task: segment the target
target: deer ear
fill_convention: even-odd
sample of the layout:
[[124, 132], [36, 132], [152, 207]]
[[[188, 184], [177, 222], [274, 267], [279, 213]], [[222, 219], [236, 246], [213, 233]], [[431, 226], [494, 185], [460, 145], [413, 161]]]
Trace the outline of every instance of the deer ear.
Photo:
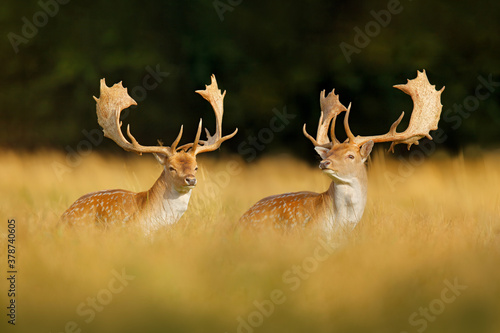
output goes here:
[[167, 155], [160, 153], [153, 153], [154, 156], [158, 162], [159, 163], [162, 165], [165, 165], [167, 158], [168, 158]]
[[371, 152], [374, 145], [374, 141], [370, 140], [369, 141], [363, 144], [360, 149], [360, 154], [363, 162], [365, 162]]
[[328, 148], [320, 147], [316, 147], [314, 148], [315, 150], [322, 159], [326, 159], [327, 155], [329, 151], [329, 149]]

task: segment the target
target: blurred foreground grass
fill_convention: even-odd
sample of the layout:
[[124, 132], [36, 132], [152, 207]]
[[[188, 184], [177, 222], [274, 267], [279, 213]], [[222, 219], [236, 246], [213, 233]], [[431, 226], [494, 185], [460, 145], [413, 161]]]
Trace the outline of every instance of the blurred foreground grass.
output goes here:
[[[317, 168], [288, 157], [265, 159], [248, 166], [236, 159], [213, 160], [200, 158], [199, 186], [194, 190], [189, 210], [175, 226], [157, 234], [153, 240], [146, 240], [132, 230], [71, 230], [58, 227], [58, 216], [80, 195], [102, 189], [123, 188], [139, 192], [151, 186], [161, 171], [152, 157], [117, 158], [92, 154], [76, 167], [61, 169], [67, 163], [64, 155], [56, 152], [17, 153], [3, 150], [0, 168], [1, 256], [2, 278], [0, 283], [1, 331], [40, 332], [404, 332], [500, 332], [500, 326], [500, 155], [492, 153], [470, 159], [435, 156], [416, 168], [386, 157], [384, 153], [375, 153], [370, 166], [368, 203], [361, 223], [349, 239], [338, 242], [335, 248], [329, 247], [318, 235], [286, 236], [267, 234], [248, 235], [233, 229], [239, 216], [257, 200], [267, 195], [300, 190], [324, 191], [330, 182]], [[17, 320], [15, 328], [7, 324], [6, 238], [8, 218], [15, 218], [17, 226]]]

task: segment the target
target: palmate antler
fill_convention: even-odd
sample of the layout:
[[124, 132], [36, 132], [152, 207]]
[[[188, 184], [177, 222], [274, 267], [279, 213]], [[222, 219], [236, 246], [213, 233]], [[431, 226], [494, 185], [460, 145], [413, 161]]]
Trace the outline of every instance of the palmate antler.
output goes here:
[[119, 146], [125, 150], [140, 154], [145, 153], [157, 153], [172, 156], [181, 150], [188, 151], [195, 155], [199, 153], [210, 151], [217, 149], [222, 142], [236, 135], [237, 129], [230, 135], [221, 138], [222, 117], [223, 113], [222, 104], [224, 95], [220, 95], [220, 91], [217, 87], [217, 83], [214, 75], [212, 75], [212, 84], [203, 91], [197, 91], [212, 104], [216, 115], [216, 133], [211, 137], [207, 129], [208, 140], [204, 141], [200, 141], [201, 127], [202, 122], [200, 121], [195, 141], [192, 143], [177, 147], [183, 132], [183, 125], [177, 137], [170, 147], [164, 146], [144, 146], [140, 145], [130, 132], [130, 125], [127, 126], [127, 134], [130, 140], [129, 142], [122, 134], [121, 127], [120, 115], [123, 110], [133, 105], [137, 105], [136, 101], [128, 95], [127, 89], [123, 87], [122, 82], [117, 83], [111, 87], [106, 86], [105, 79], [101, 79], [100, 88], [100, 98], [93, 97], [97, 103], [96, 108], [99, 125], [103, 128], [104, 135], [114, 141]]
[[196, 137], [194, 143], [184, 145], [179, 149], [184, 149], [191, 148], [190, 152], [195, 155], [206, 152], [212, 151], [218, 149], [223, 142], [235, 136], [238, 131], [237, 127], [234, 132], [223, 137], [221, 136], [222, 131], [223, 107], [223, 102], [226, 92], [225, 90], [221, 95], [221, 90], [219, 90], [215, 76], [211, 75], [211, 84], [206, 86], [205, 90], [197, 90], [196, 93], [200, 94], [205, 99], [210, 102], [215, 114], [216, 122], [216, 129], [214, 135], [212, 136], [206, 127], [205, 130], [207, 136], [207, 140], [199, 140], [201, 132], [202, 124], [201, 119], [200, 121]]
[[121, 81], [109, 88], [105, 83], [105, 79], [101, 79], [100, 84], [100, 98], [94, 97], [96, 104], [96, 110], [99, 124], [103, 129], [105, 136], [113, 140], [119, 146], [125, 150], [140, 154], [145, 153], [158, 153], [170, 156], [175, 153], [177, 144], [180, 140], [182, 133], [182, 126], [178, 136], [171, 147], [155, 146], [144, 146], [140, 145], [130, 132], [130, 125], [127, 126], [127, 134], [130, 140], [129, 142], [122, 134], [121, 127], [120, 115], [123, 110], [133, 105], [137, 105], [136, 101], [129, 96], [126, 88], [124, 88]]
[[[432, 139], [429, 133], [432, 130], [436, 130], [442, 109], [441, 99], [441, 95], [445, 87], [438, 91], [435, 89], [435, 85], [431, 85], [426, 75], [425, 70], [421, 72], [419, 70], [415, 79], [410, 80], [405, 84], [393, 86], [412, 96], [414, 106], [408, 128], [403, 132], [398, 133], [396, 130], [404, 115], [404, 111], [401, 115], [391, 126], [389, 132], [383, 135], [367, 136], [354, 136], [349, 126], [348, 121], [351, 105], [347, 109], [337, 106], [338, 113], [331, 117], [332, 121], [332, 135], [333, 143], [323, 143], [312, 139], [310, 135], [306, 133], [304, 124], [304, 135], [311, 140], [315, 146], [320, 146], [330, 148], [337, 142], [334, 135], [335, 118], [341, 111], [346, 111], [346, 115], [344, 119], [344, 126], [348, 139], [344, 142], [360, 146], [371, 140], [375, 143], [382, 142], [392, 142], [389, 151], [393, 151], [395, 144], [406, 143], [409, 150], [412, 144], [419, 145], [419, 140], [425, 137]], [[326, 126], [326, 132], [330, 123], [324, 123], [324, 116], [323, 103], [321, 99], [322, 111], [317, 139], [324, 135]], [[338, 100], [338, 96], [333, 95], [337, 98], [337, 103], [343, 106]]]
[[[344, 105], [340, 103], [339, 96], [334, 94], [335, 88], [325, 97], [325, 89], [320, 94], [320, 99], [321, 113], [317, 131], [316, 139], [307, 133], [305, 123], [303, 127], [303, 134], [317, 147], [331, 148], [335, 144], [339, 143], [335, 136], [334, 130], [337, 115], [347, 110]], [[328, 137], [328, 130], [331, 124], [331, 131], [330, 135], [332, 142]]]
[[411, 96], [414, 106], [408, 128], [403, 132], [399, 133], [395, 131], [404, 116], [404, 111], [401, 115], [392, 125], [388, 133], [383, 135], [369, 136], [354, 136], [351, 131], [348, 124], [349, 109], [344, 120], [344, 125], [349, 142], [360, 146], [364, 143], [371, 140], [375, 143], [382, 142], [392, 142], [391, 146], [388, 150], [393, 151], [395, 144], [406, 143], [409, 150], [412, 144], [419, 145], [419, 140], [425, 137], [432, 139], [429, 133], [432, 130], [437, 130], [441, 112], [442, 110], [441, 95], [445, 87], [438, 91], [435, 89], [435, 85], [431, 85], [427, 78], [425, 70], [421, 72], [417, 71], [417, 78], [408, 81], [406, 84], [396, 85], [394, 87], [401, 90]]

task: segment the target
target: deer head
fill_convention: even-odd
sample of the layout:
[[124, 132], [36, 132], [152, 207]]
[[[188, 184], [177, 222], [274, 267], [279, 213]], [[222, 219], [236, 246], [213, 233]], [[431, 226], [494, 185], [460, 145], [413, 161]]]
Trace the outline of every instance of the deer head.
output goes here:
[[[307, 133], [305, 123], [303, 129], [304, 135], [314, 144], [315, 149], [322, 159], [319, 167], [337, 183], [349, 182], [366, 174], [364, 163], [367, 159], [375, 143], [384, 142], [392, 142], [389, 150], [393, 151], [396, 144], [403, 143], [407, 144], [409, 149], [412, 144], [418, 145], [420, 139], [424, 137], [432, 139], [429, 133], [432, 129], [436, 131], [442, 108], [440, 97], [444, 87], [438, 91], [429, 83], [425, 71], [417, 72], [417, 78], [410, 80], [405, 84], [393, 86], [410, 95], [414, 103], [414, 107], [408, 128], [399, 134], [396, 130], [403, 117], [405, 112], [392, 124], [388, 133], [383, 135], [367, 136], [354, 136], [351, 131], [348, 122], [351, 105], [347, 108], [340, 103], [338, 95], [334, 95], [334, 90], [325, 97], [325, 91], [321, 91], [320, 98], [321, 112], [316, 139]], [[342, 143], [336, 139], [334, 132], [336, 117], [345, 110], [344, 127], [348, 138]], [[328, 136], [328, 130], [331, 125], [330, 140]]]
[[222, 137], [223, 99], [225, 95], [218, 88], [215, 76], [211, 75], [211, 85], [206, 86], [205, 90], [196, 91], [211, 103], [216, 117], [216, 131], [212, 137], [206, 128], [207, 140], [200, 140], [202, 125], [201, 118], [194, 142], [178, 147], [183, 131], [183, 126], [181, 126], [178, 136], [170, 146], [141, 146], [130, 132], [130, 124], [127, 128], [128, 141], [124, 136], [121, 130], [120, 114], [124, 109], [137, 104], [128, 94], [121, 81], [109, 88], [105, 83], [105, 79], [101, 79], [100, 92], [100, 98], [95, 97], [98, 121], [104, 132], [105, 136], [111, 139], [124, 150], [134, 152], [140, 155], [144, 153], [152, 153], [163, 167], [168, 184], [172, 184], [177, 191], [184, 192], [194, 188], [197, 182], [196, 177], [197, 165], [196, 158], [198, 154], [218, 149], [223, 142], [231, 138], [238, 132], [237, 128], [232, 134]]

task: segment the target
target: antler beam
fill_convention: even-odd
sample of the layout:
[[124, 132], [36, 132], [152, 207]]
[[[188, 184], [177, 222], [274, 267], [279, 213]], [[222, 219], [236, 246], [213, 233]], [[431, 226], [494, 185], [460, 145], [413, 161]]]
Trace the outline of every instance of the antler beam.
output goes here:
[[94, 97], [96, 104], [96, 110], [99, 124], [103, 129], [105, 136], [113, 140], [119, 146], [125, 150], [134, 152], [140, 155], [143, 153], [160, 153], [170, 155], [175, 152], [175, 148], [179, 141], [182, 134], [182, 126], [179, 134], [172, 147], [148, 146], [141, 146], [130, 132], [130, 125], [127, 126], [127, 132], [130, 142], [122, 135], [121, 126], [120, 115], [123, 110], [133, 105], [137, 105], [136, 101], [129, 96], [126, 88], [124, 88], [121, 81], [109, 88], [105, 83], [105, 79], [101, 79], [100, 84], [100, 98]]
[[[307, 133], [305, 123], [303, 127], [303, 134], [312, 142], [314, 146], [319, 147], [331, 148], [335, 144], [339, 143], [334, 134], [336, 118], [340, 113], [347, 111], [344, 105], [340, 103], [339, 95], [335, 95], [334, 88], [325, 98], [325, 89], [320, 94], [320, 99], [321, 113], [318, 125], [316, 139]], [[328, 130], [331, 125], [331, 131], [330, 133], [331, 141], [328, 137]]]
[[195, 155], [206, 152], [213, 151], [219, 148], [222, 143], [236, 135], [238, 129], [236, 128], [234, 132], [223, 137], [221, 136], [222, 131], [223, 107], [223, 102], [226, 92], [225, 90], [222, 94], [218, 87], [215, 75], [211, 75], [211, 84], [206, 86], [205, 90], [199, 90], [195, 92], [199, 94], [211, 104], [215, 114], [216, 120], [216, 127], [215, 134], [212, 136], [206, 127], [205, 130], [207, 136], [207, 140], [199, 140], [201, 132], [202, 122], [200, 121], [197, 134], [194, 143], [182, 146], [181, 148], [185, 148], [192, 147], [190, 152]]
[[409, 150], [412, 144], [419, 145], [419, 140], [425, 137], [432, 139], [429, 132], [437, 129], [442, 109], [441, 99], [441, 95], [445, 88], [444, 86], [439, 91], [435, 89], [435, 85], [431, 85], [427, 78], [425, 70], [421, 72], [418, 70], [416, 79], [408, 80], [407, 84], [395, 85], [394, 87], [401, 90], [411, 96], [414, 106], [408, 127], [404, 132], [398, 133], [396, 130], [404, 115], [404, 111], [401, 115], [392, 125], [388, 133], [383, 135], [367, 136], [354, 136], [351, 131], [348, 123], [349, 109], [344, 120], [345, 129], [350, 143], [360, 146], [366, 142], [371, 140], [375, 143], [380, 142], [392, 142], [389, 151], [394, 151], [394, 145], [402, 143], [407, 144]]

